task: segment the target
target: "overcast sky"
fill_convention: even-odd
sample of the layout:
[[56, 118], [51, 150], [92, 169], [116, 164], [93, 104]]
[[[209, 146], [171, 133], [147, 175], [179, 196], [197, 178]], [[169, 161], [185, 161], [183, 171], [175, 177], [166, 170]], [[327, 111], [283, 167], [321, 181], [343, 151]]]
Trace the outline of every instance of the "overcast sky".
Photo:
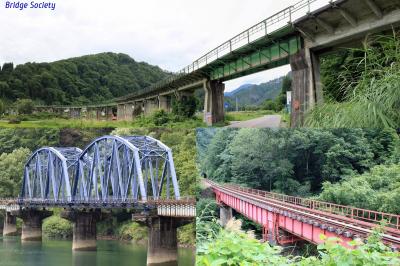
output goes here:
[[[5, 7], [6, 0], [0, 0], [2, 4], [0, 11], [0, 64], [7, 62], [13, 62], [17, 64], [28, 62], [49, 62], [61, 59], [95, 53], [106, 52], [126, 53], [138, 61], [144, 61], [170, 71], [177, 71], [225, 41], [249, 27], [297, 1], [290, 0], [151, 0], [54, 0], [56, 7], [54, 11], [43, 9], [12, 10]], [[260, 83], [285, 74], [291, 69], [287, 66], [278, 68], [225, 83], [227, 92], [245, 83]]]

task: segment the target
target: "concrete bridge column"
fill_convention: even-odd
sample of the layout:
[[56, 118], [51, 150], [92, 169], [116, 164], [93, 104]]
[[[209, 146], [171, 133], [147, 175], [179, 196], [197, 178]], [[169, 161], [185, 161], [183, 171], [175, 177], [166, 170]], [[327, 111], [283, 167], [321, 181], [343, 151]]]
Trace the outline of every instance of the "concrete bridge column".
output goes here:
[[123, 104], [118, 104], [117, 107], [117, 120], [125, 120], [125, 105]]
[[113, 110], [112, 106], [107, 106], [106, 109], [106, 119], [108, 120], [112, 120], [113, 118]]
[[233, 217], [232, 208], [228, 206], [224, 205], [220, 205], [220, 222], [223, 227], [225, 227], [229, 220], [231, 220]]
[[225, 86], [222, 82], [216, 81], [208, 81], [204, 83], [205, 96], [204, 109], [204, 120], [207, 125], [211, 126], [216, 123], [220, 122], [224, 120], [224, 92]]
[[134, 103], [129, 103], [125, 104], [125, 120], [130, 121], [134, 120], [133, 119], [133, 115]]
[[72, 250], [79, 250], [92, 251], [96, 250], [96, 224], [101, 218], [101, 211], [99, 210], [89, 211], [70, 210], [61, 212], [61, 217], [70, 221], [73, 222], [73, 241]]
[[16, 220], [16, 216], [12, 215], [11, 212], [7, 211], [6, 210], [6, 214], [4, 218], [3, 235], [4, 236], [13, 236], [17, 235]]
[[45, 210], [31, 209], [24, 209], [16, 211], [16, 215], [23, 220], [21, 240], [24, 241], [41, 241], [42, 237], [42, 220], [52, 215], [52, 211]]
[[150, 115], [155, 111], [158, 109], [158, 104], [156, 100], [157, 99], [151, 99], [144, 101], [144, 114], [146, 115]]
[[140, 116], [143, 112], [143, 102], [139, 101], [140, 102], [134, 102], [132, 108], [132, 116], [133, 118], [137, 116]]
[[147, 225], [149, 229], [148, 240], [147, 266], [166, 265], [178, 265], [178, 256], [177, 233], [177, 228], [186, 224], [190, 222], [190, 220], [184, 218], [170, 217], [166, 217], [161, 216], [157, 217], [152, 217], [147, 219]]
[[290, 63], [292, 71], [292, 87], [291, 126], [294, 127], [302, 126], [304, 122], [305, 113], [313, 108], [315, 104], [319, 104], [323, 102], [322, 85], [320, 78], [320, 65], [319, 56], [307, 47], [307, 40], [305, 40], [305, 48], [304, 48], [296, 54], [290, 57]]
[[170, 112], [171, 110], [171, 101], [170, 97], [166, 96], [158, 96], [158, 108], [159, 110], [163, 110], [167, 112]]

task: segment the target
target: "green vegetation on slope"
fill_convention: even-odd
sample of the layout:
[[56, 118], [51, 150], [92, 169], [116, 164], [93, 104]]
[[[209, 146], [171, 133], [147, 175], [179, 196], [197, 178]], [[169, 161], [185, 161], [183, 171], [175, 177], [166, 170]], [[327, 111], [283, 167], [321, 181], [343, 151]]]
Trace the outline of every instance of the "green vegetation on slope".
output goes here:
[[162, 70], [158, 67], [142, 62], [137, 62], [126, 54], [104, 53], [90, 55], [67, 59], [49, 63], [27, 63], [18, 65], [14, 68], [13, 63], [5, 63], [2, 67], [0, 73], [0, 98], [8, 102], [15, 102], [18, 98], [22, 99], [25, 98], [34, 100], [36, 104], [56, 105], [65, 104], [83, 104], [104, 102], [116, 97], [122, 96], [144, 88], [162, 79], [166, 78], [170, 74]]
[[[372, 171], [372, 175], [376, 175], [371, 169], [375, 166], [380, 165], [387, 170], [386, 174], [392, 171], [392, 175], [396, 174], [395, 170], [390, 170], [392, 163], [398, 164], [398, 158], [399, 137], [392, 131], [386, 131], [370, 129], [299, 129], [291, 130], [283, 129], [279, 130], [263, 129], [227, 129], [201, 129], [197, 130], [199, 170], [211, 179], [221, 182], [231, 182], [254, 188], [269, 190], [292, 195], [310, 196], [320, 192], [323, 187], [323, 182], [336, 183], [351, 177], [364, 174]], [[390, 188], [382, 186], [383, 191]]]
[[214, 221], [204, 221], [200, 218], [196, 223], [202, 227], [207, 227], [208, 231], [202, 231], [204, 234], [196, 239], [203, 239], [197, 243], [197, 248], [196, 265], [201, 266], [218, 265], [222, 266], [251, 265], [274, 265], [279, 266], [283, 265], [292, 266], [333, 266], [350, 265], [354, 266], [361, 265], [375, 266], [400, 265], [400, 254], [391, 250], [390, 248], [382, 244], [380, 236], [380, 229], [378, 228], [371, 234], [366, 244], [356, 239], [348, 243], [356, 247], [352, 249], [345, 248], [338, 244], [339, 239], [322, 237], [326, 240], [325, 243], [318, 246], [319, 255], [307, 257], [295, 256], [284, 256], [280, 254], [282, 249], [277, 246], [271, 246], [267, 243], [262, 243], [253, 237], [252, 232], [242, 232], [240, 220], [236, 221], [232, 220], [228, 223], [227, 228], [223, 229]]
[[388, 36], [373, 36], [366, 40], [362, 49], [350, 49], [337, 54], [328, 56], [322, 59], [321, 70], [323, 84], [326, 103], [315, 108], [310, 112], [306, 118], [306, 125], [316, 127], [367, 127], [386, 128], [384, 127], [397, 128], [400, 124], [400, 52], [400, 42], [399, 33], [393, 32], [393, 34]]

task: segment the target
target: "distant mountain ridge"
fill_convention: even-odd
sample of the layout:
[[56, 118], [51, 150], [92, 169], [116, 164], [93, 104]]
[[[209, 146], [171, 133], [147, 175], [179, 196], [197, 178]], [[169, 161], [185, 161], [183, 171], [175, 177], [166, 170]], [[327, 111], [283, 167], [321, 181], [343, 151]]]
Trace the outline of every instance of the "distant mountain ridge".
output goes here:
[[265, 100], [269, 99], [273, 99], [278, 96], [281, 90], [282, 85], [282, 81], [284, 76], [280, 77], [258, 85], [254, 84], [244, 84], [239, 87], [231, 92], [225, 93], [225, 103], [229, 104], [229, 109], [234, 109], [236, 105], [236, 97], [238, 102], [239, 107], [250, 106], [258, 106], [262, 104]]

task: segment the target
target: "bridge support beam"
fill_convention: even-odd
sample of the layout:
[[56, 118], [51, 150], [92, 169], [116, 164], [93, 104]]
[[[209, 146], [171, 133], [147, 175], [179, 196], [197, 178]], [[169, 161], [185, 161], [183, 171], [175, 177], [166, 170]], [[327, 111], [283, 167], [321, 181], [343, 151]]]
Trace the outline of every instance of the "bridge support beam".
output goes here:
[[16, 218], [16, 216], [12, 215], [11, 212], [7, 211], [6, 211], [4, 219], [3, 234], [3, 236], [13, 236], [17, 235]]
[[25, 209], [17, 211], [16, 215], [23, 220], [22, 228], [21, 241], [42, 241], [42, 220], [52, 215], [52, 211], [45, 210], [31, 209]]
[[313, 108], [315, 104], [319, 104], [323, 102], [322, 85], [320, 78], [320, 67], [319, 56], [307, 47], [307, 42], [305, 39], [305, 48], [300, 51], [296, 54], [290, 57], [290, 63], [292, 71], [292, 103], [291, 126], [294, 127], [302, 126], [304, 123], [305, 113]]
[[72, 250], [91, 251], [95, 251], [97, 247], [96, 246], [96, 223], [100, 220], [101, 216], [100, 210], [90, 211], [69, 210], [61, 212], [61, 217], [68, 220], [73, 222], [73, 241]]
[[146, 223], [148, 227], [148, 243], [147, 262], [147, 266], [166, 265], [178, 265], [178, 256], [177, 233], [177, 228], [186, 224], [190, 222], [190, 220], [186, 218], [168, 217], [158, 216], [160, 217], [153, 217], [147, 218]]
[[220, 122], [224, 120], [224, 94], [225, 84], [221, 82], [217, 81], [208, 81], [204, 83], [205, 96], [204, 109], [204, 121], [207, 125], [211, 126], [216, 123]]
[[220, 222], [223, 227], [225, 227], [229, 220], [231, 220], [233, 218], [232, 209], [231, 207], [225, 205], [221, 205], [219, 206], [220, 212]]

